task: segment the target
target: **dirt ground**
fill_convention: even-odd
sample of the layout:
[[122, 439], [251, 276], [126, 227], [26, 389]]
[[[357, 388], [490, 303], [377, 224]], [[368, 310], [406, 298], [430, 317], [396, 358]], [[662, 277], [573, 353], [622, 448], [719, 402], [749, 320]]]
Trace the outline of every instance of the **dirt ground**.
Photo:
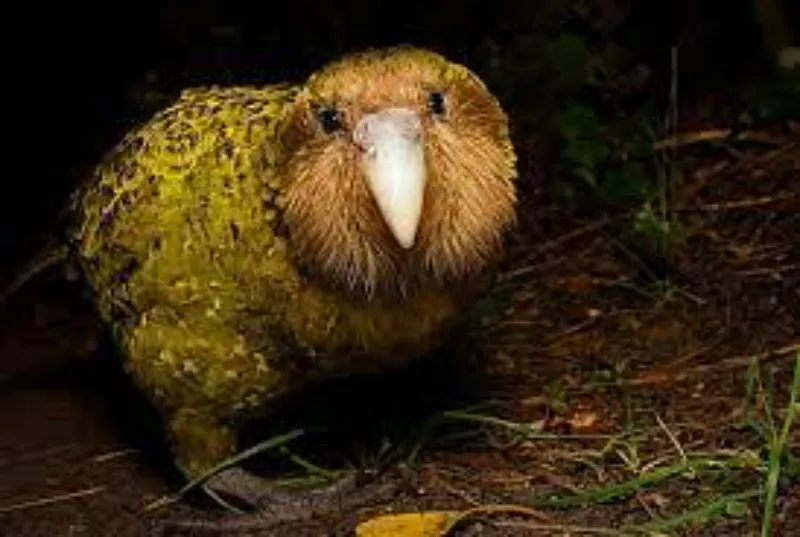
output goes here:
[[[689, 141], [680, 148], [673, 204], [682, 239], [669, 258], [668, 285], [647, 250], [623, 239], [627, 223], [620, 213], [568, 213], [540, 199], [521, 209], [527, 215], [499, 284], [512, 291], [510, 306], [475, 334], [486, 363], [477, 388], [466, 395], [445, 372], [420, 367], [393, 377], [312, 395], [305, 409], [323, 406], [345, 414], [329, 434], [314, 434], [296, 448], [312, 460], [334, 466], [385, 466], [387, 483], [400, 480], [394, 464], [420, 436], [426, 438], [411, 468], [417, 482], [359, 508], [281, 526], [222, 531], [212, 527], [168, 530], [168, 522], [213, 520], [221, 511], [193, 497], [147, 512], [144, 507], [179, 486], [166, 461], [150, 416], [135, 409], [138, 403], [114, 365], [113, 352], [102, 341], [94, 315], [73, 286], [42, 276], [4, 303], [0, 328], [0, 527], [1, 536], [280, 535], [347, 535], [357, 522], [381, 513], [501, 505], [517, 506], [511, 513], [484, 513], [450, 535], [583, 535], [659, 521], [706, 506], [705, 515], [660, 532], [687, 535], [751, 535], [758, 534], [766, 443], [746, 424], [749, 366], [756, 359], [765, 373], [753, 389], [757, 418], [763, 419], [767, 402], [779, 427], [786, 413], [792, 370], [800, 339], [800, 126], [785, 123], [759, 132], [755, 140], [724, 143], [715, 148]], [[564, 497], [650, 476], [696, 456], [715, 460], [607, 497], [586, 497], [575, 505], [548, 503], [546, 493]], [[774, 521], [776, 535], [800, 535], [800, 482], [782, 477]], [[478, 401], [486, 404], [429, 429], [430, 417]], [[714, 499], [738, 494], [722, 511], [714, 508]], [[800, 442], [796, 426], [789, 441], [796, 455]], [[292, 426], [291, 419], [282, 417], [279, 426]]]

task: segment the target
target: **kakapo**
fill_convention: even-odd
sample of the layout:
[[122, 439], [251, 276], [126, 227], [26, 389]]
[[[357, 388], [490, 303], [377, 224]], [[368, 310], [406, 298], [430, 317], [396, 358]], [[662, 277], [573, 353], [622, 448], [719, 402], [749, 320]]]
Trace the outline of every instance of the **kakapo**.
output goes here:
[[77, 191], [71, 203], [73, 254], [94, 295], [99, 314], [110, 327], [131, 376], [162, 414], [177, 466], [192, 478], [235, 453], [237, 428], [243, 420], [274, 408], [282, 397], [313, 381], [355, 372], [375, 371], [420, 357], [430, 350], [472, 297], [468, 290], [502, 251], [504, 234], [515, 223], [516, 166], [507, 117], [498, 101], [476, 74], [436, 53], [406, 46], [352, 53], [319, 69], [302, 85], [285, 85], [191, 88], [120, 140]]

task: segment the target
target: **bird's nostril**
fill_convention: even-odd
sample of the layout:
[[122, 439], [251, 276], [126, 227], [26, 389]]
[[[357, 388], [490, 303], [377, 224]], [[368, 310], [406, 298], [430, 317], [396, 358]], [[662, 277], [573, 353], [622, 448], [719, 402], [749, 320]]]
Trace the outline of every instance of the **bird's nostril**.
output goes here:
[[359, 129], [354, 132], [353, 137], [353, 143], [362, 151], [368, 153], [374, 147], [369, 137], [363, 130]]

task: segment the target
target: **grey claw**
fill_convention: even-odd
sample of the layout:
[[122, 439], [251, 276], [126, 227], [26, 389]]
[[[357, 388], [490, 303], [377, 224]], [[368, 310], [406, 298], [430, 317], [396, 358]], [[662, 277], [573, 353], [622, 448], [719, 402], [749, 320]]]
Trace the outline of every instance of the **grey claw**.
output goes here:
[[356, 473], [349, 473], [327, 486], [306, 490], [289, 490], [278, 487], [266, 479], [257, 476], [237, 467], [224, 470], [208, 480], [205, 486], [206, 491], [215, 498], [226, 497], [246, 503], [249, 507], [270, 518], [283, 521], [288, 521], [309, 518], [322, 513], [338, 511], [345, 498], [358, 488]]

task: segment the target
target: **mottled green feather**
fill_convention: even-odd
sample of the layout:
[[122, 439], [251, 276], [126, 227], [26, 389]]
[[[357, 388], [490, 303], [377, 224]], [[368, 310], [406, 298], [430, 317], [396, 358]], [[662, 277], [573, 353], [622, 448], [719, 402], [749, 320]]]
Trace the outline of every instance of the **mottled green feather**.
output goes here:
[[450, 323], [458, 309], [456, 298], [441, 290], [425, 291], [399, 304], [355, 300], [321, 289], [301, 276], [292, 261], [292, 248], [281, 223], [283, 178], [275, 172], [282, 155], [279, 140], [284, 118], [298, 89], [287, 85], [257, 88], [208, 88], [185, 91], [173, 104], [123, 139], [75, 196], [77, 221], [74, 234], [77, 256], [94, 291], [102, 316], [111, 326], [124, 355], [127, 370], [164, 413], [179, 464], [194, 475], [221, 460], [235, 450], [233, 427], [239, 417], [249, 417], [258, 409], [271, 409], [270, 402], [310, 381], [356, 371], [370, 371], [420, 355], [437, 343], [440, 331]]

